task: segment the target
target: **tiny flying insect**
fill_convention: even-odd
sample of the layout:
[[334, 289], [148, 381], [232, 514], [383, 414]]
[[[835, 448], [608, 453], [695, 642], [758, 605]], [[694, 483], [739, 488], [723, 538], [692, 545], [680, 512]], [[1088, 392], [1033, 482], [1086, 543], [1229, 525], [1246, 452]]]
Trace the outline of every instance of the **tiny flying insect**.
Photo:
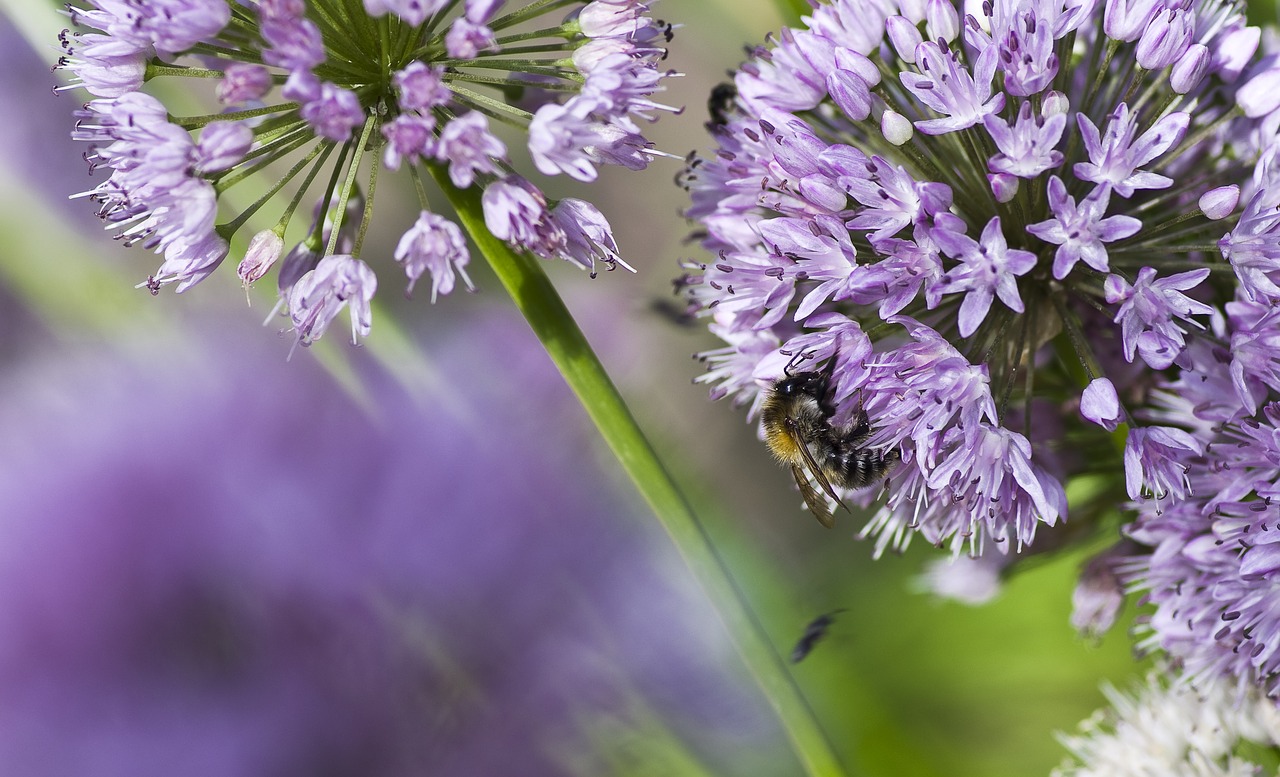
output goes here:
[[736, 87], [732, 82], [723, 82], [713, 87], [708, 98], [707, 105], [710, 118], [708, 125], [712, 129], [725, 126], [729, 120], [729, 115], [735, 104], [738, 94]]
[[833, 426], [831, 419], [836, 413], [827, 396], [836, 359], [833, 355], [823, 370], [787, 374], [775, 383], [763, 402], [762, 421], [767, 446], [780, 462], [788, 466], [807, 506], [824, 527], [834, 527], [834, 518], [826, 497], [841, 507], [845, 507], [835, 489], [855, 489], [868, 486], [887, 473], [900, 456], [896, 451], [884, 452], [863, 447], [872, 431], [866, 416], [859, 411], [854, 423], [841, 427]]
[[818, 616], [807, 625], [803, 634], [792, 650], [790, 657], [792, 663], [798, 663], [809, 655], [819, 641], [825, 637], [830, 626], [834, 623], [835, 615], [846, 610], [842, 608]]

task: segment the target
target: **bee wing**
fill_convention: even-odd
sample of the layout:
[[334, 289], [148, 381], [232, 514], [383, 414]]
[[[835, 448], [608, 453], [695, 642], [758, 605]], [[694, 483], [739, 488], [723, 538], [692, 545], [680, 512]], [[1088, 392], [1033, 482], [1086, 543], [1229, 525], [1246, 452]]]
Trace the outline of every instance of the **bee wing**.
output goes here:
[[828, 529], [834, 528], [834, 518], [824, 495], [814, 487], [810, 474], [816, 474], [820, 476], [820, 471], [815, 470], [809, 471], [797, 465], [792, 465], [791, 471], [806, 504], [821, 524]]
[[803, 435], [799, 431], [798, 426], [792, 419], [788, 419], [786, 426], [787, 432], [800, 452], [805, 462], [806, 468], [811, 476], [831, 499], [843, 508], [844, 504], [834, 490], [829, 481], [814, 458]]

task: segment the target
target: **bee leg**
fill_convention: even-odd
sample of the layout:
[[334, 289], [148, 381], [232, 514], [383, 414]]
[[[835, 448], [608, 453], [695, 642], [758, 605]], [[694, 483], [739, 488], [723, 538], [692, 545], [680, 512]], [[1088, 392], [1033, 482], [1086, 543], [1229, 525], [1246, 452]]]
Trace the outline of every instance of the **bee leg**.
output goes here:
[[864, 411], [858, 409], [854, 425], [845, 436], [848, 441], [855, 444], [860, 442], [870, 436], [871, 430], [868, 418]]

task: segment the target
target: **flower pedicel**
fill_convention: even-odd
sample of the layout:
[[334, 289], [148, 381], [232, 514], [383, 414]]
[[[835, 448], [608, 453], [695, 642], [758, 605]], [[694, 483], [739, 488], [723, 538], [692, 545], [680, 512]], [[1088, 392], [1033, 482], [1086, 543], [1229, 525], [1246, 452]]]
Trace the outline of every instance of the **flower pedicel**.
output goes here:
[[[1095, 583], [1077, 620], [1095, 634], [1115, 619], [1120, 586], [1144, 589], [1156, 607], [1143, 644], [1172, 654], [1192, 680], [1222, 676], [1275, 693], [1280, 689], [1280, 423], [1280, 268], [1279, 61], [1259, 51], [1260, 29], [1246, 25], [1243, 4], [1218, 0], [998, 0], [960, 5], [944, 0], [834, 0], [757, 51], [716, 94], [712, 130], [717, 150], [691, 161], [684, 177], [711, 261], [693, 265], [683, 280], [691, 303], [726, 345], [701, 355], [711, 368], [701, 379], [756, 415], [769, 393], [786, 375], [829, 374], [828, 411], [836, 429], [869, 420], [868, 452], [901, 457], [886, 484], [851, 495], [864, 503], [888, 493], [862, 535], [875, 537], [875, 553], [902, 548], [917, 534], [956, 553], [1039, 551], [1106, 531], [1107, 510], [1126, 501], [1137, 514], [1126, 541], [1096, 565]], [[1067, 517], [1066, 483], [1089, 474], [1100, 486]]]
[[[144, 284], [154, 292], [171, 283], [181, 292], [208, 276], [228, 256], [231, 237], [288, 185], [295, 191], [274, 226], [254, 235], [237, 273], [248, 285], [279, 264], [278, 288], [301, 344], [318, 339], [344, 306], [351, 309], [353, 335], [367, 335], [377, 275], [359, 256], [373, 201], [378, 164], [370, 165], [367, 202], [355, 184], [365, 152], [380, 155], [387, 169], [409, 168], [417, 184], [422, 210], [394, 251], [411, 288], [425, 272], [431, 275], [432, 300], [455, 287], [455, 274], [468, 286], [469, 252], [457, 226], [430, 208], [420, 171], [432, 165], [457, 188], [482, 187], [484, 221], [494, 236], [543, 258], [563, 258], [584, 268], [623, 266], [608, 224], [594, 205], [577, 199], [551, 200], [514, 170], [490, 122], [504, 122], [528, 131], [529, 150], [540, 172], [592, 181], [601, 163], [642, 169], [655, 154], [637, 122], [668, 108], [651, 100], [667, 73], [657, 69], [672, 28], [648, 17], [648, 4], [638, 0], [540, 1], [503, 11], [503, 0], [267, 0], [239, 4], [218, 0], [90, 0], [89, 7], [70, 7], [72, 20], [87, 32], [63, 33], [63, 67], [94, 97], [81, 112], [73, 136], [89, 143], [89, 166], [109, 168], [111, 177], [79, 196], [91, 198], [119, 239], [161, 252], [164, 263]], [[207, 116], [178, 117], [142, 88], [160, 77], [207, 79], [220, 106]], [[228, 221], [217, 223], [221, 193], [256, 174], [274, 177], [265, 195]], [[318, 177], [325, 204], [303, 236], [289, 247], [285, 233], [303, 197]], [[522, 95], [532, 102], [523, 108], [512, 103]]]

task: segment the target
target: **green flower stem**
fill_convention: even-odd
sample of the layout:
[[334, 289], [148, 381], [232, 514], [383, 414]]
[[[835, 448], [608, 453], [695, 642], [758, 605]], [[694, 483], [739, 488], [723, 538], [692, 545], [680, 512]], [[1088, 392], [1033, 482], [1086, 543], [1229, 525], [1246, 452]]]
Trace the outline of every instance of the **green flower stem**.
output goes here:
[[617, 390], [541, 266], [540, 261], [524, 253], [518, 254], [489, 233], [484, 223], [478, 186], [462, 191], [452, 185], [444, 169], [432, 165], [431, 172], [452, 203], [460, 219], [575, 394], [709, 596], [743, 658], [780, 719], [807, 774], [813, 777], [832, 777], [846, 774], [814, 715], [715, 548], [706, 531], [636, 423]]

